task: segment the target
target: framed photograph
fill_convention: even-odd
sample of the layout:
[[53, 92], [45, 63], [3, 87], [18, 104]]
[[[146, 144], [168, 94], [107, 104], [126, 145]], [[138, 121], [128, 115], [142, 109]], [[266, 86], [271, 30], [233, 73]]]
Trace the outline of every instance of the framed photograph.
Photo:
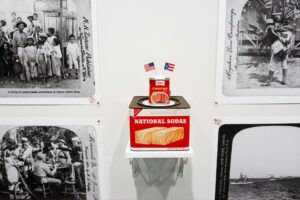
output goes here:
[[300, 118], [273, 118], [265, 119], [261, 118], [255, 119], [234, 119], [216, 120], [215, 145], [214, 162], [216, 176], [214, 178], [215, 187], [213, 200], [235, 200], [246, 199], [250, 200], [265, 199], [279, 200], [284, 199], [300, 199], [300, 163], [299, 159], [300, 153]]
[[79, 199], [81, 200], [100, 199], [100, 190], [102, 183], [102, 179], [100, 179], [102, 165], [99, 161], [102, 153], [97, 150], [101, 149], [101, 140], [98, 123], [87, 119], [20, 119], [0, 119], [0, 199], [6, 200], [47, 199], [52, 200]]
[[97, 47], [97, 32], [96, 0], [25, 0], [21, 1], [15, 0], [1, 0], [0, 19], [0, 104], [95, 104], [99, 102], [98, 58]]
[[300, 8], [298, 0], [236, 0], [219, 0], [219, 22], [218, 49], [216, 87], [216, 103], [225, 104], [285, 103], [300, 103], [300, 72], [299, 68], [300, 56]]

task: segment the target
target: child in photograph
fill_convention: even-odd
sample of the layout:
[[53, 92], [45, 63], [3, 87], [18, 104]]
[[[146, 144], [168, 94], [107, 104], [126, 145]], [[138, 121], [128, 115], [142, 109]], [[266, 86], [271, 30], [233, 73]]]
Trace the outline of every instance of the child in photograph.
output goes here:
[[30, 78], [31, 78], [34, 84], [36, 83], [38, 75], [36, 63], [37, 48], [34, 45], [34, 41], [33, 37], [28, 37], [27, 40], [27, 47], [25, 48], [26, 64], [28, 64], [30, 74]]
[[[54, 41], [53, 43], [54, 38], [57, 38], [53, 35], [55, 34], [55, 29], [53, 28], [48, 28], [47, 31], [46, 36], [47, 38], [45, 43], [44, 44], [45, 51], [47, 56], [47, 67], [48, 77], [52, 77], [54, 72], [51, 70], [53, 70], [52, 61], [53, 63], [52, 57], [53, 59], [53, 53]], [[50, 87], [48, 84], [47, 87]]]
[[53, 73], [57, 78], [57, 82], [59, 83], [61, 79], [62, 61], [61, 63], [62, 55], [61, 49], [60, 47], [60, 43], [58, 39], [56, 38], [53, 39], [54, 48], [53, 46], [52, 59], [52, 69]]
[[40, 35], [42, 34], [42, 30], [39, 26], [35, 26], [34, 29], [33, 34], [31, 35], [34, 39], [35, 43], [33, 44], [37, 45], [40, 39]]
[[37, 50], [36, 61], [38, 69], [38, 72], [41, 76], [43, 81], [43, 85], [47, 84], [46, 83], [47, 73], [46, 63], [47, 61], [46, 62], [47, 56], [45, 52], [44, 45], [45, 44], [41, 41], [39, 41], [37, 45]]
[[75, 71], [76, 69], [77, 78], [79, 78], [79, 64], [78, 64], [80, 56], [80, 50], [78, 45], [75, 41], [75, 37], [74, 35], [70, 35], [69, 38], [69, 42], [67, 46], [67, 53], [69, 68], [69, 70], [72, 70], [74, 65]]
[[33, 24], [35, 28], [37, 26], [42, 27], [42, 24], [38, 17], [38, 15], [39, 14], [35, 13], [33, 15]]
[[52, 46], [54, 46], [54, 41], [53, 41], [55, 37], [56, 39], [55, 33], [55, 29], [53, 28], [48, 28], [47, 31], [47, 38], [48, 36], [47, 42]]
[[1, 50], [3, 61], [3, 67], [5, 70], [7, 74], [5, 75], [9, 78], [11, 78], [11, 84], [14, 84], [14, 80], [13, 65], [13, 53], [10, 47], [10, 44], [6, 42], [7, 43], [4, 43], [2, 48]]

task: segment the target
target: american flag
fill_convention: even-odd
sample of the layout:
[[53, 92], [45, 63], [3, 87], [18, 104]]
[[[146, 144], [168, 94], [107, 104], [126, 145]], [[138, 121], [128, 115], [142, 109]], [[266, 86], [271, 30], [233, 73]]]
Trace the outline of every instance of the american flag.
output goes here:
[[173, 72], [175, 68], [175, 64], [167, 63], [166, 63], [164, 68], [165, 70], [172, 71]]
[[155, 70], [155, 65], [152, 61], [152, 63], [146, 64], [144, 65], [146, 72], [148, 72], [154, 70]]

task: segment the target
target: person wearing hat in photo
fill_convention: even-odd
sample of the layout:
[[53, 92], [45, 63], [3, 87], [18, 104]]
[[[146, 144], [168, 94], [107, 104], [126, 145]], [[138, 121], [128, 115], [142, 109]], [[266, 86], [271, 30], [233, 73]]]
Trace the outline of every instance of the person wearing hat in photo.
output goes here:
[[287, 83], [288, 69], [289, 69], [287, 61], [294, 45], [294, 40], [293, 29], [289, 24], [289, 23], [288, 19], [284, 18], [281, 20], [282, 25], [278, 31], [279, 40], [281, 41], [284, 46], [284, 47], [283, 51], [281, 55], [281, 60], [280, 67], [279, 67], [282, 71], [282, 79], [281, 83], [282, 85], [286, 85]]
[[30, 157], [30, 155], [32, 152], [32, 148], [30, 144], [29, 145], [29, 141], [27, 137], [23, 137], [21, 138], [22, 148], [22, 154], [20, 155], [24, 161], [27, 157]]
[[50, 164], [56, 164], [58, 159], [57, 159], [56, 155], [57, 157], [57, 149], [58, 147], [55, 141], [53, 140], [51, 140], [49, 144], [48, 142], [45, 146], [45, 148], [44, 152], [46, 152], [46, 162]]
[[275, 26], [274, 25], [274, 20], [271, 18], [270, 18], [266, 20], [266, 25], [267, 27], [262, 38], [263, 44], [267, 46], [268, 47], [269, 47], [277, 40], [277, 36], [274, 33]]
[[271, 55], [269, 67], [269, 74], [267, 79], [265, 83], [262, 84], [262, 86], [271, 86], [271, 84], [274, 78], [276, 71], [277, 73], [279, 69], [282, 69], [282, 80], [281, 84], [286, 86], [287, 80], [288, 65], [287, 60], [288, 58], [293, 45], [293, 35], [290, 29], [286, 28], [285, 26], [289, 27], [288, 26], [288, 21], [278, 21], [282, 19], [277, 14], [274, 19], [274, 23], [275, 23], [270, 30], [269, 38], [271, 38], [270, 46], [271, 48]]
[[26, 30], [27, 35], [29, 35], [29, 36], [33, 34], [34, 33], [34, 29], [33, 16], [28, 16], [27, 18], [29, 22], [28, 26]]
[[[49, 76], [50, 78], [53, 74], [52, 73], [52, 62], [51, 55], [53, 51], [53, 47], [48, 41], [48, 37], [46, 33], [40, 33], [40, 43], [43, 44], [42, 49], [42, 51], [45, 56], [45, 65], [41, 65], [40, 67], [44, 77], [45, 77], [45, 82], [47, 83]], [[46, 84], [47, 89], [48, 88], [52, 86], [50, 84]]]
[[[271, 48], [274, 43], [278, 40], [278, 36], [276, 32], [275, 31], [275, 23], [273, 19], [274, 18], [268, 18], [266, 21], [267, 28], [266, 29], [264, 34], [262, 38], [262, 41], [265, 46], [269, 48]], [[269, 75], [267, 81], [264, 83], [260, 85], [263, 86], [269, 86], [272, 78], [273, 78], [274, 73], [275, 72], [269, 69]], [[272, 61], [272, 57], [271, 55], [271, 59]], [[272, 54], [272, 51], [271, 52]]]
[[62, 166], [68, 167], [69, 171], [69, 176], [66, 178], [70, 181], [75, 181], [75, 174], [74, 167], [72, 163], [72, 159], [70, 153], [72, 149], [67, 146], [65, 140], [61, 139], [57, 140], [58, 145], [57, 152], [58, 163], [61, 167]]
[[44, 148], [44, 143], [39, 141], [36, 141], [32, 142], [32, 151], [33, 159], [35, 160], [37, 156], [37, 155], [39, 152], [43, 152]]
[[40, 34], [39, 32], [39, 41], [41, 41], [41, 43], [45, 44], [47, 41], [48, 37], [46, 33], [41, 32]]
[[34, 163], [34, 168], [33, 173], [35, 177], [36, 180], [39, 181], [44, 184], [46, 183], [50, 184], [61, 185], [61, 180], [52, 177], [56, 176], [55, 175], [57, 171], [57, 167], [59, 167], [55, 164], [52, 170], [51, 170], [49, 166], [45, 161], [45, 156], [42, 152], [38, 152], [36, 156], [37, 157], [35, 162]]
[[75, 173], [75, 177], [78, 182], [80, 188], [83, 189], [84, 187], [84, 182], [82, 179], [82, 172], [84, 164], [83, 161], [83, 152], [79, 137], [74, 137], [70, 140], [72, 141], [72, 146], [71, 155], [73, 166]]
[[[30, 72], [30, 77], [28, 77], [26, 78], [30, 81], [31, 79], [33, 82], [33, 84], [35, 84], [38, 76], [38, 71], [36, 63], [37, 49], [35, 45], [34, 47], [34, 38], [30, 36], [27, 39], [27, 45], [25, 49], [25, 55], [26, 55], [25, 59], [26, 61], [25, 66], [25, 70], [29, 70]], [[27, 68], [29, 69], [26, 69]]]
[[[19, 58], [19, 62], [22, 64], [24, 69], [25, 69], [25, 59], [26, 57], [25, 50], [27, 35], [24, 31], [24, 27], [25, 29], [27, 26], [27, 24], [25, 22], [21, 21], [16, 24], [17, 29], [18, 30], [14, 32], [12, 41], [13, 49], [14, 54]], [[31, 81], [27, 78], [30, 78], [30, 73], [27, 67], [27, 70], [23, 70], [23, 72], [20, 76], [20, 79], [26, 83], [27, 80], [27, 82]]]
[[24, 137], [22, 137], [21, 140], [22, 144], [22, 148], [21, 153], [18, 158], [20, 161], [24, 162], [24, 172], [25, 176], [28, 176], [30, 170], [31, 171], [33, 167], [33, 153], [32, 155], [33, 149], [29, 142], [28, 138]]
[[58, 159], [59, 164], [65, 166], [71, 164], [71, 158], [70, 153], [71, 149], [70, 148], [66, 146], [66, 144], [65, 140], [61, 139], [57, 140], [57, 142], [58, 147], [57, 150], [57, 156], [56, 156]]

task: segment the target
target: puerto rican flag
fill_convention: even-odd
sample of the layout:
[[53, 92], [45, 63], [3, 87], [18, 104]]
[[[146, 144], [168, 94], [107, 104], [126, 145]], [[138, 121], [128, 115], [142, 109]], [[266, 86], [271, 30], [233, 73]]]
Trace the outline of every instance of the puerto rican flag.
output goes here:
[[148, 72], [154, 70], [155, 70], [155, 65], [152, 61], [152, 63], [146, 64], [144, 65], [146, 72]]
[[166, 62], [164, 69], [165, 70], [172, 71], [173, 72], [175, 68], [175, 64], [167, 63]]

